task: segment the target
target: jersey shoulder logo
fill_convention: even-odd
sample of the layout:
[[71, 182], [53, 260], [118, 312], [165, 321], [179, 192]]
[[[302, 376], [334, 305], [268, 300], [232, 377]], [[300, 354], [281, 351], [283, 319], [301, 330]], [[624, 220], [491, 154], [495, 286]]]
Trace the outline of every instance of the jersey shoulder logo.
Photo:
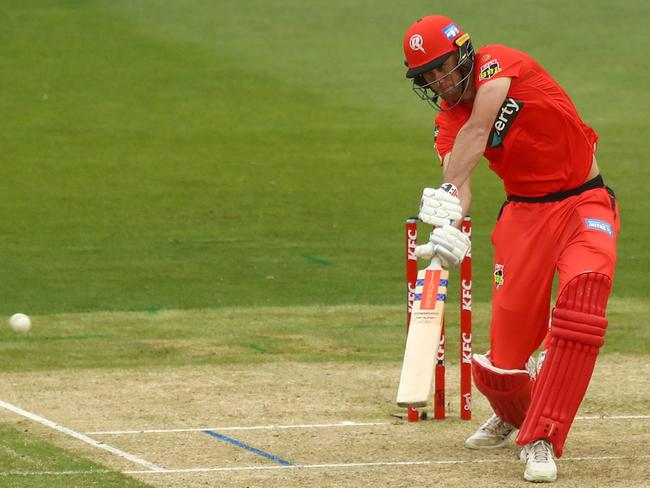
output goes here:
[[490, 79], [501, 71], [501, 68], [498, 59], [492, 59], [486, 63], [481, 66], [479, 72], [479, 81]]
[[522, 101], [511, 98], [506, 98], [500, 109], [499, 114], [493, 125], [492, 129], [489, 136], [488, 143], [488, 148], [495, 148], [501, 146], [506, 136], [512, 125], [524, 106], [524, 102]]

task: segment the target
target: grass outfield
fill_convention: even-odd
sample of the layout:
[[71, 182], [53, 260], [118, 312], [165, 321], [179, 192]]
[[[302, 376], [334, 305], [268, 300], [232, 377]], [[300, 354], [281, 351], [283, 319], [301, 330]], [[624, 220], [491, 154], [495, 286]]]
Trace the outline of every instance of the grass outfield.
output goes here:
[[[168, 367], [245, 366], [262, 363], [375, 365], [390, 369], [401, 357], [403, 342], [403, 220], [415, 212], [422, 187], [439, 184], [439, 171], [431, 148], [433, 111], [412, 94], [404, 76], [400, 38], [413, 20], [432, 11], [422, 2], [345, 2], [157, 0], [23, 0], [0, 15], [0, 114], [1, 246], [0, 317], [19, 311], [32, 315], [35, 328], [26, 336], [15, 336], [4, 326], [0, 331], [1, 373], [8, 374], [123, 369], [134, 372]], [[641, 64], [650, 46], [644, 19], [650, 18], [650, 4], [639, 0], [612, 5], [602, 0], [479, 3], [461, 0], [444, 11], [472, 35], [476, 46], [499, 42], [527, 51], [542, 63], [570, 93], [584, 119], [600, 133], [599, 164], [608, 184], [617, 190], [622, 212], [617, 276], [609, 313], [610, 327], [604, 352], [609, 357], [646, 357], [649, 352], [649, 202], [643, 196], [650, 177], [648, 124], [650, 72]], [[1, 486], [145, 486], [104, 468], [113, 461], [77, 451], [57, 438], [0, 415]], [[486, 346], [492, 268], [489, 235], [503, 195], [497, 178], [481, 164], [473, 180], [475, 349]], [[14, 471], [66, 471], [92, 472], [71, 477], [15, 475]], [[456, 312], [452, 306], [449, 332], [453, 338]], [[449, 296], [458, 296], [454, 280]]]
[[[3, 371], [34, 371], [73, 368], [126, 368], [220, 364], [240, 364], [282, 361], [311, 362], [400, 362], [403, 353], [404, 331], [404, 309], [400, 306], [341, 305], [337, 306], [263, 307], [233, 307], [190, 311], [174, 310], [154, 312], [109, 312], [34, 316], [34, 329], [27, 335], [17, 335], [4, 327], [0, 333], [0, 355], [4, 358]], [[613, 298], [609, 313], [610, 326], [604, 351], [608, 353], [650, 354], [650, 332], [645, 326], [650, 309], [646, 300]], [[480, 303], [473, 306], [473, 341], [475, 350], [485, 350], [488, 344], [487, 329], [490, 304]], [[453, 345], [458, 343], [458, 310], [450, 305], [447, 317], [450, 361], [457, 360], [458, 352]]]
[[[82, 2], [25, 0], [0, 19], [3, 99], [0, 135], [2, 150], [0, 205], [4, 279], [0, 281], [1, 311], [39, 313], [109, 310], [184, 309], [242, 305], [395, 304], [401, 301], [403, 270], [402, 229], [404, 218], [414, 213], [423, 186], [440, 182], [431, 146], [433, 110], [416, 99], [404, 77], [400, 40], [407, 25], [430, 9], [420, 2], [323, 2], [233, 2], [127, 0]], [[647, 2], [626, 2], [611, 12], [606, 2], [536, 2], [534, 6], [508, 0], [497, 7], [457, 1], [448, 10], [479, 44], [502, 42], [531, 52], [565, 85], [586, 120], [601, 133], [599, 157], [603, 174], [620, 195], [623, 218], [615, 296], [648, 297], [648, 201], [641, 197], [649, 177], [648, 72], [639, 65], [648, 45], [643, 19], [650, 13]], [[497, 178], [481, 167], [474, 182], [475, 300], [489, 301], [491, 254], [488, 238], [502, 195]]]
[[[43, 488], [58, 486], [73, 487], [103, 487], [141, 488], [149, 486], [131, 478], [92, 462], [85, 460], [51, 444], [25, 433], [27, 429], [18, 430], [4, 425], [0, 425], [0, 437], [2, 441], [1, 445], [3, 454], [0, 458], [0, 486], [10, 487]], [[65, 471], [76, 472], [62, 477], [60, 473]], [[37, 476], [31, 473], [43, 473]]]

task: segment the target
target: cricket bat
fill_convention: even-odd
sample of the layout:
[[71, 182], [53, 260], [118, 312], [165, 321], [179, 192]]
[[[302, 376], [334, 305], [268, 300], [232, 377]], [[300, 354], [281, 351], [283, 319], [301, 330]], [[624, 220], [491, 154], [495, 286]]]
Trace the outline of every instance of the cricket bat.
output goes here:
[[431, 395], [436, 356], [440, 340], [443, 321], [444, 309], [448, 283], [448, 271], [443, 269], [438, 257], [434, 256], [429, 266], [419, 271], [416, 284], [411, 317], [407, 338], [396, 403], [401, 407], [425, 407]]

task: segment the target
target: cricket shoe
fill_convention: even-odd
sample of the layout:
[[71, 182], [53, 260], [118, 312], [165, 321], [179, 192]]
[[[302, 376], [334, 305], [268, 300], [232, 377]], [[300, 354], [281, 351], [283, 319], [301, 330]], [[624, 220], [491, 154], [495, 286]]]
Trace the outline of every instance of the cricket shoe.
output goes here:
[[554, 459], [554, 455], [552, 446], [550, 442], [546, 440], [538, 440], [524, 446], [520, 454], [520, 460], [526, 463], [526, 467], [524, 473], [524, 477], [527, 481], [538, 482], [554, 482], [557, 478], [557, 468]]
[[474, 434], [466, 439], [465, 446], [471, 449], [484, 449], [499, 448], [505, 445], [511, 435], [517, 428], [504, 421], [494, 413]]

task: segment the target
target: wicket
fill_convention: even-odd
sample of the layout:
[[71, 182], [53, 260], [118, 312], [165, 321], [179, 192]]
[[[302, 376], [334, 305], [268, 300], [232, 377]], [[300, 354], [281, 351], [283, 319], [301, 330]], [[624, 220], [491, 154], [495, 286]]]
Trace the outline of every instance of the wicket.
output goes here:
[[[471, 386], [472, 382], [471, 371], [472, 337], [471, 325], [472, 317], [472, 276], [471, 251], [460, 265], [460, 391], [460, 419], [470, 421], [472, 408]], [[414, 293], [418, 270], [418, 265], [414, 250], [417, 244], [417, 216], [406, 219], [406, 300], [407, 304], [406, 331], [408, 333]], [[445, 378], [445, 329], [444, 322], [436, 360], [435, 373], [434, 402], [433, 409], [435, 419], [446, 419]], [[461, 231], [471, 238], [471, 218], [466, 215], [461, 225]], [[414, 408], [408, 408], [407, 417], [409, 422], [414, 422], [420, 419], [420, 412]]]

